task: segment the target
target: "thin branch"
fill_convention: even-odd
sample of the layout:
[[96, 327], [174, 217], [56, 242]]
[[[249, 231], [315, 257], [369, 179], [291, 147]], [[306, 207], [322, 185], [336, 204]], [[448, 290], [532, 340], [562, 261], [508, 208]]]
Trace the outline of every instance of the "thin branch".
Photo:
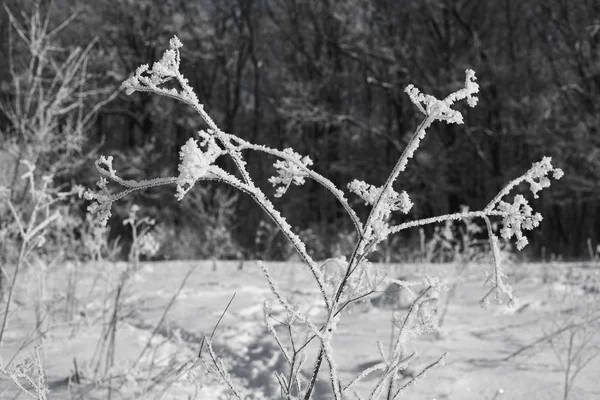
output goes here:
[[211, 342], [209, 338], [204, 337], [203, 343], [206, 342], [208, 351], [211, 358], [217, 370], [221, 376], [223, 380], [229, 387], [237, 399], [242, 400], [241, 396], [235, 388], [231, 379], [230, 375], [225, 371], [224, 366], [221, 360], [217, 359], [217, 358], [212, 348]]
[[188, 279], [192, 272], [196, 269], [197, 265], [195, 262], [189, 269], [182, 281], [179, 287], [175, 292], [168, 303], [163, 312], [152, 333], [148, 339], [145, 346], [140, 353], [133, 364], [133, 368], [136, 368], [142, 357], [151, 344], [152, 339], [154, 338], [165, 319], [167, 314], [184, 287]]
[[596, 316], [596, 317], [577, 323], [570, 324], [566, 326], [556, 330], [548, 334], [541, 338], [537, 339], [530, 343], [522, 347], [505, 357], [499, 360], [502, 361], [507, 361], [536, 346], [541, 343], [543, 343], [551, 340], [555, 337], [570, 329], [577, 328], [600, 321], [600, 316]]
[[440, 358], [426, 367], [418, 374], [414, 377], [408, 382], [396, 391], [396, 392], [392, 398], [394, 400], [399, 396], [400, 396], [405, 389], [415, 384], [417, 380], [424, 376], [425, 374], [438, 365], [444, 362], [444, 360], [448, 353], [444, 352]]

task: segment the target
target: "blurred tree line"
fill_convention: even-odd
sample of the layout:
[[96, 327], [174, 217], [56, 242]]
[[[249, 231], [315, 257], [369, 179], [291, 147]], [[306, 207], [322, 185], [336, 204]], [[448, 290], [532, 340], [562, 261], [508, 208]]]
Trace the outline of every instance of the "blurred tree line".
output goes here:
[[[464, 110], [465, 125], [434, 124], [400, 182], [416, 205], [407, 218], [424, 217], [458, 211], [463, 203], [476, 210], [484, 206], [504, 184], [529, 168], [531, 163], [548, 154], [567, 175], [532, 204], [545, 217], [540, 229], [531, 233], [530, 255], [535, 258], [553, 253], [569, 257], [586, 257], [588, 238], [595, 245], [600, 239], [600, 216], [597, 198], [600, 191], [600, 3], [596, 0], [509, 1], [505, 0], [143, 0], [47, 1], [7, 0], [4, 5], [16, 15], [37, 5], [50, 13], [50, 25], [75, 17], [54, 37], [64, 48], [85, 47], [95, 39], [86, 69], [91, 87], [116, 89], [140, 64], [158, 60], [174, 33], [183, 41], [182, 69], [209, 113], [222, 129], [251, 141], [279, 148], [291, 147], [314, 160], [315, 169], [342, 188], [355, 177], [375, 185], [382, 184], [421, 118], [402, 90], [410, 83], [439, 98], [462, 86], [465, 68], [475, 69], [482, 87], [477, 108]], [[126, 178], [137, 178], [176, 175], [180, 146], [198, 130], [205, 128], [192, 110], [169, 99], [143, 94], [128, 97], [123, 93], [99, 110], [85, 143], [88, 151], [100, 145], [99, 154], [115, 155], [115, 167]], [[131, 200], [144, 207], [165, 229], [165, 241], [190, 248], [207, 240], [206, 226], [223, 236], [223, 223], [239, 248], [251, 254], [263, 214], [251, 200], [241, 195], [233, 202], [225, 200], [235, 195], [218, 185], [178, 204], [169, 188], [151, 190]], [[351, 231], [351, 226], [333, 197], [311, 181], [301, 188], [292, 187], [285, 197], [273, 200], [292, 225], [312, 233], [325, 249], [332, 249], [340, 239], [338, 232]], [[275, 160], [248, 154], [249, 171], [268, 193]], [[92, 162], [74, 163], [74, 169], [63, 172], [59, 179], [93, 185], [97, 178]], [[9, 35], [10, 25], [5, 9], [0, 20], [0, 60], [5, 60], [15, 37]], [[8, 62], [0, 62], [0, 80], [3, 102], [12, 97]], [[0, 117], [0, 128], [4, 143], [17, 139], [19, 132], [5, 117]], [[118, 232], [129, 207], [125, 203], [112, 220], [114, 232]], [[398, 242], [398, 246], [418, 240], [418, 231]], [[363, 216], [369, 211], [356, 199], [356, 207]], [[87, 97], [85, 101], [100, 102], [106, 95], [96, 97]], [[207, 199], [218, 188], [220, 198]], [[240, 254], [228, 250], [224, 256]]]

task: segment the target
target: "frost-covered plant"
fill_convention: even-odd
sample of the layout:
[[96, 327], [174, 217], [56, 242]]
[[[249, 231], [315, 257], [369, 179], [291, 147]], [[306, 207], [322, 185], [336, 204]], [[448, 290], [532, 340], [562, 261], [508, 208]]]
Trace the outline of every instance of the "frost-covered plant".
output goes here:
[[[465, 211], [393, 225], [390, 217], [397, 212], [408, 214], [413, 204], [407, 191], [394, 189], [394, 184], [409, 162], [433, 121], [463, 124], [463, 115], [452, 107], [457, 102], [465, 99], [470, 107], [476, 106], [479, 89], [473, 70], [467, 70], [464, 87], [441, 100], [422, 93], [411, 84], [405, 90], [411, 100], [423, 115], [423, 119], [384, 184], [379, 187], [356, 179], [348, 184], [348, 189], [372, 207], [368, 218], [362, 222], [345, 197], [346, 193], [320, 174], [311, 169], [312, 160], [289, 149], [279, 150], [252, 143], [220, 130], [204, 109], [186, 78], [179, 71], [181, 42], [175, 36], [161, 60], [151, 66], [142, 64], [122, 85], [128, 95], [140, 90], [166, 96], [192, 106], [209, 128], [198, 132], [199, 140], [190, 138], [180, 151], [179, 176], [138, 181], [121, 179], [112, 165], [112, 157], [102, 157], [95, 163], [102, 177], [99, 183], [99, 192], [88, 190], [85, 195], [92, 203], [88, 209], [105, 225], [110, 216], [112, 204], [131, 192], [165, 184], [176, 184], [175, 196], [181, 200], [199, 181], [214, 180], [225, 183], [249, 195], [285, 235], [310, 271], [320, 292], [323, 314], [315, 318], [300, 305], [289, 303], [264, 264], [263, 271], [277, 303], [276, 307], [265, 303], [264, 318], [288, 365], [288, 371], [276, 371], [283, 399], [311, 398], [322, 363], [328, 364], [331, 392], [336, 400], [354, 392], [358, 399], [363, 398], [355, 389], [357, 383], [373, 372], [379, 371], [379, 376], [367, 398], [376, 400], [387, 393], [387, 399], [396, 399], [429, 370], [444, 361], [444, 354], [406, 382], [399, 383], [401, 373], [416, 355], [408, 349], [408, 342], [416, 336], [437, 329], [435, 312], [436, 293], [446, 289], [438, 279], [428, 277], [421, 283], [425, 288], [419, 292], [410, 290], [415, 284], [387, 278], [379, 268], [370, 263], [368, 258], [387, 237], [405, 229], [467, 218], [480, 218], [485, 222], [493, 260], [487, 281], [492, 286], [483, 297], [482, 304], [487, 305], [492, 297], [501, 303], [503, 295], [512, 303], [515, 298], [500, 265], [499, 239], [492, 227], [492, 219], [500, 219], [502, 224], [501, 236], [506, 239], [514, 238], [520, 250], [528, 243], [522, 230], [531, 230], [541, 222], [541, 216], [533, 211], [524, 197], [518, 194], [512, 201], [504, 200], [510, 191], [522, 182], [528, 182], [534, 195], [550, 184], [549, 175], [559, 180], [563, 171], [553, 167], [549, 156], [534, 164], [530, 170], [507, 185], [480, 211]], [[351, 253], [335, 260], [337, 267], [335, 274], [326, 281], [319, 264], [311, 257], [304, 243], [249, 175], [243, 152], [257, 151], [279, 158], [275, 165], [275, 174], [270, 181], [276, 188], [276, 197], [284, 196], [289, 185], [302, 185], [306, 179], [312, 179], [327, 188], [346, 211], [356, 230], [357, 240]], [[406, 315], [395, 315], [394, 322], [398, 329], [390, 350], [386, 352], [382, 344], [377, 344], [382, 361], [362, 372], [350, 382], [343, 382], [338, 373], [335, 350], [332, 344], [342, 313], [348, 305], [369, 297], [385, 282], [395, 282], [412, 293], [413, 303]], [[319, 344], [319, 351], [307, 377], [303, 373], [307, 360], [305, 349], [313, 340]], [[244, 391], [236, 389], [223, 364], [213, 357], [213, 361], [235, 397], [242, 398]], [[236, 175], [218, 166], [215, 161], [224, 156], [230, 157], [236, 168]], [[273, 322], [283, 325], [289, 334], [284, 341]], [[107, 188], [110, 181], [124, 188], [114, 194]], [[164, 86], [168, 81], [177, 83], [178, 88]]]
[[25, 393], [31, 398], [39, 400], [46, 400], [50, 391], [46, 383], [46, 379], [41, 358], [41, 350], [40, 346], [36, 346], [33, 356], [25, 358], [22, 362], [11, 368], [2, 364], [0, 359], [0, 377], [9, 380], [19, 389], [20, 393]]
[[62, 191], [54, 186], [53, 176], [49, 174], [40, 176], [36, 173], [36, 168], [30, 161], [22, 160], [26, 172], [20, 177], [25, 183], [24, 187], [27, 188], [25, 200], [17, 204], [12, 201], [10, 189], [0, 185], [0, 213], [8, 215], [0, 227], [0, 235], [12, 240], [18, 249], [18, 253], [15, 259], [9, 258], [7, 263], [0, 265], [3, 280], [8, 282], [2, 286], [4, 300], [0, 331], [0, 348], [9, 326], [13, 296], [21, 287], [17, 288], [18, 280], [24, 268], [29, 268], [33, 274], [38, 275], [38, 294], [40, 301], [36, 302], [34, 311], [36, 320], [35, 330], [25, 337], [16, 351], [6, 363], [0, 360], [0, 377], [9, 379], [24, 393], [31, 397], [41, 400], [47, 399], [48, 389], [46, 385], [41, 356], [40, 345], [36, 346], [34, 356], [26, 358], [23, 362], [13, 366], [13, 362], [19, 353], [30, 343], [38, 340], [42, 341], [45, 334], [45, 320], [52, 307], [50, 303], [43, 303], [44, 284], [43, 279], [45, 263], [34, 263], [33, 261], [40, 258], [49, 242], [53, 240], [50, 236], [52, 231], [60, 231], [61, 222], [66, 219], [64, 204], [69, 198], [73, 198], [84, 189], [76, 186], [71, 191]]
[[[600, 298], [598, 291], [589, 291], [590, 286], [597, 288], [600, 276], [596, 270], [587, 273], [580, 277], [581, 281], [572, 290], [567, 289], [565, 296], [564, 303], [572, 307], [567, 312], [558, 305], [549, 321], [550, 326], [545, 329], [545, 336], [563, 372], [563, 400], [571, 398], [570, 394], [574, 389], [576, 380], [591, 362], [600, 356], [600, 346], [597, 341], [600, 324], [600, 308], [599, 304]], [[583, 294], [578, 291], [583, 290]]]
[[[0, 282], [3, 297], [8, 293], [6, 309], [10, 308], [13, 287], [20, 270], [35, 258], [40, 259], [39, 266], [48, 267], [54, 261], [61, 261], [75, 255], [67, 241], [76, 228], [77, 222], [70, 212], [78, 207], [73, 201], [63, 201], [72, 194], [59, 191], [52, 182], [65, 183], [89, 156], [84, 149], [86, 131], [93, 127], [96, 113], [119, 94], [113, 89], [99, 89], [90, 85], [91, 74], [89, 66], [96, 40], [83, 47], [66, 48], [59, 38], [59, 33], [69, 25], [76, 15], [68, 16], [55, 24], [49, 8], [35, 1], [31, 11], [15, 13], [4, 3], [5, 15], [9, 23], [3, 31], [7, 50], [3, 56], [5, 72], [0, 93], [0, 114], [2, 121], [0, 136], [0, 154], [9, 156], [9, 164], [1, 165], [0, 190]], [[15, 265], [14, 275], [9, 278], [6, 267]], [[45, 304], [36, 304], [36, 308], [44, 308]], [[99, 97], [106, 95], [106, 99], [100, 101]]]
[[123, 221], [123, 225], [129, 225], [131, 229], [133, 239], [129, 255], [129, 261], [133, 266], [134, 270], [138, 268], [140, 260], [142, 256], [151, 257], [158, 253], [160, 245], [151, 230], [151, 228], [155, 225], [156, 221], [148, 217], [138, 218], [137, 213], [140, 207], [134, 204], [130, 207], [129, 216]]
[[548, 353], [546, 349], [550, 349], [554, 355], [558, 365], [562, 372], [562, 399], [567, 400], [573, 397], [569, 394], [575, 389], [575, 382], [590, 365], [594, 359], [600, 357], [600, 345], [597, 340], [600, 332], [600, 272], [580, 267], [571, 267], [565, 271], [565, 267], [556, 271], [555, 276], [556, 281], [548, 285], [551, 294], [548, 298], [549, 307], [552, 311], [540, 324], [543, 335], [508, 355], [501, 361], [508, 361], [525, 353], [527, 359], [532, 359], [538, 353], [543, 352], [544, 358]]
[[[57, 38], [58, 33], [65, 29], [74, 18], [75, 13], [53, 27], [50, 12], [43, 13], [38, 2], [30, 14], [14, 15], [8, 7], [4, 6], [10, 25], [7, 30], [8, 51], [4, 58], [10, 77], [0, 95], [0, 112], [6, 123], [4, 132], [0, 132], [2, 140], [0, 147], [13, 155], [17, 161], [26, 160], [58, 178], [71, 175], [78, 165], [82, 165], [88, 158], [83, 151], [86, 131], [90, 129], [99, 110], [119, 94], [115, 91], [90, 86], [91, 73], [88, 68], [96, 40], [92, 41], [85, 47], [64, 48]], [[15, 201], [17, 196], [18, 168], [15, 168], [10, 177], [11, 200]]]
[[[8, 232], [7, 236], [16, 236], [19, 250], [18, 257], [14, 262], [15, 266], [9, 283], [7, 287], [7, 294], [5, 308], [0, 331], [0, 346], [7, 325], [12, 297], [21, 268], [28, 263], [31, 257], [42, 249], [46, 242], [46, 237], [51, 228], [55, 229], [61, 218], [61, 210], [58, 206], [61, 202], [82, 192], [84, 188], [76, 187], [69, 191], [62, 191], [54, 187], [52, 175], [35, 176], [35, 166], [24, 159], [22, 162], [29, 170], [20, 177], [27, 182], [28, 192], [28, 202], [20, 205], [15, 205], [11, 199], [9, 188], [0, 187], [0, 209], [8, 208], [11, 218], [4, 227]], [[3, 277], [8, 278], [6, 267], [1, 265]]]
[[133, 204], [129, 209], [128, 217], [123, 221], [123, 225], [127, 226], [131, 229], [132, 237], [132, 242], [128, 258], [128, 262], [120, 273], [115, 286], [108, 294], [103, 312], [104, 323], [102, 331], [93, 356], [90, 362], [94, 379], [99, 383], [110, 382], [107, 386], [109, 400], [114, 387], [118, 386], [115, 382], [123, 384], [123, 380], [129, 379], [127, 376], [123, 377], [115, 373], [118, 369], [115, 364], [116, 337], [118, 330], [118, 324], [125, 312], [123, 310], [128, 303], [129, 285], [137, 272], [141, 269], [141, 256], [152, 257], [158, 252], [160, 245], [150, 229], [156, 224], [154, 220], [148, 217], [142, 217], [138, 216], [139, 206]]

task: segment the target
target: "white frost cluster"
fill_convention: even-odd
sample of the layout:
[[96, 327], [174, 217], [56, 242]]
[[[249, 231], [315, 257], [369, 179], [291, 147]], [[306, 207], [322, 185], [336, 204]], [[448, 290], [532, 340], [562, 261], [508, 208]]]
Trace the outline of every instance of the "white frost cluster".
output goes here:
[[160, 244], [157, 240], [154, 234], [150, 232], [146, 232], [146, 233], [139, 237], [138, 239], [139, 253], [151, 257], [155, 256], [158, 252], [160, 248]]
[[[81, 196], [87, 200], [93, 201], [87, 208], [88, 212], [95, 216], [95, 220], [99, 222], [102, 227], [106, 226], [107, 222], [111, 215], [112, 199], [107, 187], [108, 181], [103, 175], [96, 184], [99, 189], [98, 193], [90, 189], [81, 192]], [[112, 166], [113, 158], [112, 156], [101, 156], [96, 162], [96, 166], [108, 176], [113, 179], [117, 178], [116, 171]]]
[[[513, 237], [517, 240], [516, 245], [518, 250], [522, 250], [528, 243], [528, 239], [523, 234], [522, 229], [531, 230], [537, 227], [543, 219], [540, 213], [533, 214], [533, 211], [527, 200], [521, 195], [516, 195], [512, 204], [502, 201], [498, 202], [496, 209], [504, 214], [501, 236], [507, 240]], [[524, 181], [529, 183], [532, 193], [536, 199], [539, 191], [550, 186], [551, 182], [548, 176], [551, 172], [554, 179], [560, 179], [564, 174], [562, 170], [558, 168], [554, 168], [551, 163], [551, 157], [544, 157], [541, 161], [534, 163], [528, 172], [523, 175], [519, 181]]]
[[[180, 64], [180, 54], [179, 50], [182, 46], [181, 42], [175, 35], [170, 41], [170, 48], [164, 52], [161, 60], [153, 64], [151, 70], [146, 63], [137, 68], [134, 75], [123, 82], [122, 87], [126, 90], [126, 94], [130, 95], [136, 91], [151, 91], [164, 95], [177, 97], [191, 104], [198, 109], [202, 108], [195, 93], [185, 77], [179, 72]], [[170, 79], [175, 78], [182, 88], [180, 92], [174, 88], [168, 89], [159, 87]]]
[[525, 176], [525, 179], [530, 185], [531, 190], [535, 198], [538, 198], [538, 192], [541, 190], [550, 186], [550, 180], [547, 176], [551, 171], [553, 174], [553, 178], [557, 180], [562, 178], [564, 174], [560, 168], [554, 168], [551, 163], [551, 157], [544, 157], [541, 161], [534, 163], [531, 168]]
[[523, 235], [522, 230], [531, 230], [539, 225], [543, 218], [539, 213], [532, 214], [532, 209], [525, 198], [521, 195], [516, 195], [512, 204], [502, 201], [500, 201], [497, 207], [498, 210], [506, 214], [503, 220], [503, 227], [501, 231], [501, 235], [503, 238], [508, 240], [514, 236], [517, 240], [516, 245], [519, 250], [523, 249], [528, 243], [527, 238]]
[[170, 48], [164, 52], [161, 60], [153, 64], [152, 71], [155, 74], [160, 77], [175, 77], [180, 65], [180, 58], [178, 50], [182, 45], [178, 38], [175, 35], [170, 41]]
[[[365, 229], [364, 236], [367, 240], [375, 244], [385, 239], [390, 233], [389, 221], [393, 211], [400, 211], [406, 214], [412, 209], [413, 204], [405, 190], [400, 193], [395, 191], [390, 187], [382, 194], [383, 187], [376, 187], [359, 180], [355, 180], [348, 184], [349, 191], [353, 192], [363, 199], [366, 203], [373, 205], [372, 216], [368, 225]], [[357, 250], [359, 254], [363, 254], [365, 248], [363, 243]], [[385, 197], [380, 199], [380, 195]], [[370, 250], [374, 250], [373, 246]]]
[[300, 165], [303, 165], [306, 169], [313, 164], [313, 163], [309, 156], [302, 157], [290, 148], [286, 148], [284, 152], [293, 161], [287, 160], [279, 160], [273, 164], [276, 169], [279, 176], [270, 177], [269, 181], [274, 186], [280, 185], [276, 190], [275, 197], [282, 197], [293, 182], [296, 185], [301, 185], [305, 183], [305, 177], [308, 175]]
[[204, 139], [200, 145], [207, 148], [205, 152], [199, 146], [197, 140], [190, 138], [182, 147], [180, 153], [180, 163], [178, 167], [179, 175], [177, 178], [177, 191], [176, 196], [178, 200], [183, 199], [184, 195], [192, 188], [197, 180], [208, 175], [215, 160], [220, 156], [222, 151], [216, 142], [213, 136], [204, 131], [198, 132]]
[[[359, 180], [354, 180], [348, 184], [348, 189], [352, 192], [356, 194], [364, 200], [366, 205], [374, 205], [381, 193], [382, 188], [371, 185]], [[392, 188], [386, 199], [382, 199], [383, 204], [391, 211], [400, 211], [405, 214], [409, 212], [413, 205], [413, 204], [405, 190], [400, 193], [395, 192]]]
[[[113, 169], [112, 164], [113, 160], [113, 156], [101, 156], [99, 160], [98, 161], [99, 166], [104, 166], [106, 167], [106, 171], [109, 172], [109, 173], [111, 177], [115, 177], [117, 172]], [[106, 185], [103, 185], [102, 187], [100, 183], [97, 185], [102, 188]], [[104, 181], [99, 181], [102, 182], [106, 182], [105, 178]]]
[[458, 100], [466, 99], [469, 106], [474, 107], [477, 103], [478, 99], [473, 95], [479, 92], [479, 86], [476, 82], [475, 72], [467, 68], [464, 88], [452, 93], [442, 100], [439, 100], [433, 96], [423, 94], [412, 84], [408, 85], [405, 90], [411, 100], [419, 109], [422, 113], [436, 120], [445, 121], [449, 123], [463, 124], [463, 119], [462, 114], [458, 111], [451, 109], [451, 106]]

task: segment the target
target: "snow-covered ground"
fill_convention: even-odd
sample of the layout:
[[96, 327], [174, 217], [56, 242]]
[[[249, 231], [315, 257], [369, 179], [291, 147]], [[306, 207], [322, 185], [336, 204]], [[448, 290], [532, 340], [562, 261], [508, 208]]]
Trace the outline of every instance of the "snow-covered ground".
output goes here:
[[[216, 354], [221, 357], [237, 386], [249, 388], [248, 398], [277, 399], [278, 391], [273, 370], [287, 372], [285, 362], [263, 324], [263, 300], [273, 298], [259, 267], [249, 260], [238, 270], [239, 262], [218, 262], [214, 271], [212, 262], [165, 262], [145, 263], [121, 296], [122, 305], [115, 338], [114, 366], [110, 372], [95, 376], [113, 376], [114, 387], [112, 398], [160, 398], [163, 388], [165, 399], [227, 399], [227, 389], [208, 364], [195, 363], [192, 374], [187, 373], [200, 348], [203, 335], [209, 335], [235, 292], [235, 297], [214, 334], [213, 345]], [[567, 272], [573, 265], [531, 265], [512, 266], [510, 280], [521, 303], [514, 309], [493, 305], [487, 310], [480, 308], [479, 301], [485, 293], [483, 267], [472, 266], [461, 280], [445, 317], [441, 335], [422, 336], [409, 343], [419, 355], [410, 367], [414, 372], [448, 352], [445, 364], [433, 370], [402, 397], [408, 399], [490, 400], [495, 399], [562, 399], [565, 370], [547, 341], [506, 360], [507, 356], [556, 329], [552, 322], [560, 322], [581, 311], [564, 296], [581, 300], [592, 295], [567, 283]], [[59, 296], [67, 292], [68, 269], [57, 267], [40, 275], [30, 271], [22, 275], [1, 353], [3, 362], [7, 363], [23, 344], [28, 344], [18, 354], [13, 364], [30, 355], [34, 344], [42, 343], [44, 366], [51, 391], [49, 399], [107, 398], [107, 380], [95, 382], [91, 379], [99, 359], [105, 360], [107, 351], [100, 346], [105, 335], [115, 295], [109, 296], [126, 264], [93, 263], [78, 267], [74, 297]], [[381, 360], [375, 342], [381, 340], [386, 347], [390, 340], [392, 309], [364, 304], [343, 315], [334, 343], [341, 381], [347, 383], [362, 370]], [[287, 295], [318, 319], [321, 311], [318, 292], [304, 265], [291, 263], [269, 263], [269, 269]], [[570, 399], [600, 399], [600, 358], [595, 358], [577, 377]], [[454, 265], [387, 265], [393, 277], [411, 277], [426, 273], [452, 281], [456, 275]], [[186, 273], [196, 266], [151, 342], [150, 350], [133, 366]], [[327, 371], [324, 367], [313, 399], [328, 399]], [[11, 398], [17, 389], [4, 379], [0, 384], [1, 398]], [[312, 367], [317, 348], [315, 343], [308, 346], [307, 375]], [[358, 385], [358, 392], [369, 393], [375, 380], [373, 376]], [[74, 307], [71, 323], [64, 323], [67, 298]], [[40, 328], [46, 333], [40, 338], [34, 326], [40, 315], [46, 315]], [[600, 346], [600, 331], [587, 346]], [[141, 392], [151, 380], [155, 383], [148, 392]], [[78, 372], [79, 383], [75, 382], [75, 364]], [[575, 266], [576, 273], [589, 269]], [[273, 304], [274, 316], [280, 310]], [[45, 301], [38, 301], [41, 292]], [[99, 370], [105, 371], [101, 361]]]

